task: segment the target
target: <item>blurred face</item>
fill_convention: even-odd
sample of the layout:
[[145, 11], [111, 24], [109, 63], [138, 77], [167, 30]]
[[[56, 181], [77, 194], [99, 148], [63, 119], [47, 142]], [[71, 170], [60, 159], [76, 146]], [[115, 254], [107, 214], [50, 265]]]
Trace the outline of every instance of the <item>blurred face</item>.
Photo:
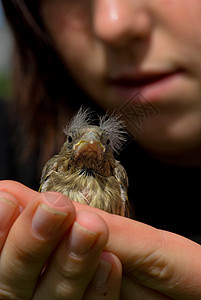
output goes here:
[[67, 68], [77, 82], [94, 101], [106, 109], [113, 110], [119, 110], [123, 116], [131, 133], [141, 145], [150, 151], [168, 156], [199, 151], [201, 146], [201, 0], [126, 0], [40, 0], [41, 15], [47, 29], [55, 42], [55, 46]]

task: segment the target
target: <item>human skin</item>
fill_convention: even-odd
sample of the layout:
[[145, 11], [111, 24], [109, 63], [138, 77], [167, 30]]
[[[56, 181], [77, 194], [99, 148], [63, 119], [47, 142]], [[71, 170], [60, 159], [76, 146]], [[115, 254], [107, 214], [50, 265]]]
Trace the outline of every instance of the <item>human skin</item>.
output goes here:
[[[94, 273], [93, 264], [98, 262], [98, 255], [94, 249], [87, 255], [78, 256], [78, 261], [69, 254], [69, 245], [72, 236], [68, 230], [64, 240], [60, 243], [49, 262], [45, 277], [41, 280], [38, 293], [32, 298], [30, 294], [35, 286], [38, 272], [63, 233], [73, 222], [75, 211], [71, 202], [64, 196], [60, 196], [64, 205], [59, 210], [68, 212], [70, 217], [66, 219], [65, 223], [60, 229], [61, 233], [55, 232], [48, 238], [37, 239], [37, 235], [30, 231], [30, 224], [34, 210], [43, 195], [32, 190], [16, 182], [4, 181], [0, 183], [0, 193], [4, 192], [24, 209], [11, 228], [4, 247], [1, 252], [0, 269], [0, 292], [4, 291], [10, 292], [14, 299], [34, 299], [38, 300], [48, 296], [48, 299], [88, 299], [122, 299], [131, 300], [134, 295], [136, 300], [149, 299], [159, 300], [176, 299], [200, 299], [201, 295], [200, 283], [201, 279], [201, 266], [199, 260], [201, 253], [200, 245], [180, 236], [154, 228], [127, 218], [109, 214], [103, 211], [84, 205], [74, 203], [77, 213], [76, 222], [92, 231], [99, 232], [99, 239], [95, 245], [99, 252], [103, 247], [107, 253], [104, 258], [111, 263], [113, 272], [110, 276], [113, 279], [109, 281], [110, 287], [106, 296], [102, 294], [103, 290], [99, 289], [89, 288], [86, 273], [90, 277]], [[121, 266], [119, 258], [123, 266], [123, 277], [120, 295], [119, 291], [121, 280]], [[54, 226], [61, 226], [59, 219], [54, 222]], [[88, 294], [81, 298], [85, 288]], [[55, 291], [60, 291], [59, 297], [55, 295]], [[1, 293], [2, 300], [11, 298], [3, 298]], [[110, 233], [108, 239], [108, 228]]]
[[[201, 59], [200, 55], [201, 47], [200, 35], [201, 31], [201, 5], [199, 0], [190, 1], [158, 0], [151, 1], [147, 0], [76, 0], [40, 0], [41, 16], [59, 54], [70, 73], [85, 92], [97, 103], [105, 109], [121, 111], [121, 107], [139, 90], [149, 103], [155, 104], [159, 112], [158, 117], [141, 118], [141, 134], [137, 135], [133, 128], [132, 124], [127, 124], [129, 131], [144, 148], [157, 158], [172, 163], [186, 165], [200, 165], [201, 129]], [[173, 235], [164, 234], [166, 244], [165, 249], [169, 254], [169, 263], [174, 262], [173, 273], [180, 273], [180, 267], [189, 264], [190, 268], [185, 267], [180, 292], [174, 290], [170, 296], [174, 299], [196, 299], [196, 292], [189, 287], [189, 294], [185, 296], [182, 291], [186, 290], [185, 285], [189, 286], [190, 281], [194, 285], [196, 276], [200, 277], [198, 270], [192, 264], [194, 250], [198, 251], [196, 255], [200, 255], [200, 246]], [[148, 85], [146, 81], [139, 83], [146, 74], [172, 74], [166, 77], [166, 81], [154, 81]], [[124, 220], [131, 231], [130, 240], [139, 245], [143, 235], [141, 229], [132, 227]], [[145, 240], [144, 245], [158, 246], [158, 235], [154, 236], [150, 242], [151, 231]], [[116, 240], [115, 248], [125, 251], [127, 244]], [[180, 266], [175, 261], [175, 253], [181, 253], [183, 262]], [[110, 239], [114, 238], [113, 232], [110, 227]], [[167, 288], [175, 285], [168, 282]], [[113, 249], [114, 254], [119, 255], [118, 251]], [[187, 274], [193, 274], [191, 280]], [[120, 254], [121, 259], [125, 267], [124, 260]], [[113, 78], [121, 78], [116, 82]], [[131, 256], [134, 262], [136, 257]], [[135, 101], [132, 104], [135, 109]], [[174, 252], [168, 252], [170, 248]], [[122, 238], [123, 233], [118, 235]], [[187, 279], [188, 283], [183, 283]], [[110, 224], [112, 228], [114, 224]]]
[[[40, 12], [45, 25], [54, 42], [55, 47], [67, 68], [79, 85], [90, 95], [93, 100], [106, 109], [119, 110], [139, 89], [148, 102], [155, 104], [159, 112], [158, 117], [141, 118], [141, 134], [137, 135], [132, 125], [127, 123], [129, 132], [134, 135], [138, 142], [153, 155], [163, 160], [183, 164], [190, 161], [192, 165], [200, 165], [201, 127], [201, 60], [200, 56], [201, 46], [200, 36], [201, 32], [201, 5], [199, 0], [190, 1], [158, 0], [130, 0], [126, 1], [122, 0], [40, 0]], [[156, 80], [150, 84], [141, 78], [149, 73], [149, 78], [159, 73], [161, 75], [169, 74], [165, 80]], [[117, 81], [111, 80], [120, 76], [121, 80]], [[141, 80], [141, 84], [136, 83], [137, 78]], [[135, 100], [132, 105], [135, 107]]]
[[[163, 159], [181, 163], [189, 160], [194, 164], [198, 165], [200, 158], [198, 154], [201, 140], [201, 128], [200, 119], [201, 115], [200, 56], [201, 45], [200, 38], [201, 8], [200, 1], [146, 0], [92, 0], [41, 0], [41, 15], [50, 34], [55, 42], [55, 46], [69, 71], [78, 83], [99, 105], [112, 110], [121, 107], [136, 90], [133, 78], [142, 73], [173, 73], [164, 85], [156, 81], [148, 87], [146, 83], [140, 86], [141, 93], [146, 96], [147, 100], [156, 105], [160, 113], [157, 118], [143, 119], [142, 125], [142, 134], [137, 137], [138, 142], [154, 155]], [[96, 213], [81, 219], [84, 223], [87, 217], [95, 218], [98, 231], [104, 235], [105, 240], [100, 243], [93, 262], [97, 265], [102, 249], [116, 255], [110, 260], [117, 275], [111, 274], [111, 278], [108, 299], [119, 299], [119, 290], [121, 275], [121, 265], [117, 255], [122, 262], [124, 273], [121, 289], [122, 299], [133, 299], [133, 295], [138, 299], [200, 299], [201, 269], [199, 259], [201, 252], [200, 246], [182, 237], [156, 229], [129, 219], [109, 215], [101, 211], [74, 203], [79, 219], [81, 210]], [[39, 268], [50, 255], [50, 251], [58, 242], [58, 237], [52, 236], [50, 242], [42, 244], [33, 238], [28, 226], [37, 201], [42, 201], [39, 194], [13, 182], [2, 182], [0, 187], [9, 194], [13, 202], [17, 202], [25, 208], [22, 213], [15, 211], [14, 219], [19, 215], [15, 224], [11, 222], [7, 237], [4, 233], [5, 244], [3, 248], [0, 263], [0, 270], [8, 270], [5, 262], [6, 252], [11, 275], [1, 284], [1, 288], [10, 288], [12, 292], [25, 292], [24, 298], [28, 300], [35, 286], [37, 274], [33, 265]], [[46, 277], [39, 287], [40, 293], [47, 296], [47, 290], [52, 298], [56, 299], [49, 288], [57, 276], [58, 267], [64, 259], [62, 243], [53, 257]], [[81, 262], [80, 276], [73, 286], [67, 280], [73, 294], [69, 298], [75, 299], [76, 288], [82, 282], [82, 293], [95, 272], [95, 268], [90, 270], [91, 278], [83, 282], [87, 262]], [[112, 84], [110, 78], [123, 73], [131, 74], [132, 87], [130, 83]], [[60, 234], [74, 224], [73, 220], [66, 222]], [[15, 258], [19, 258], [19, 263], [23, 263], [20, 278]], [[26, 242], [23, 249], [18, 246], [20, 241]], [[89, 295], [88, 299], [97, 299], [88, 291]], [[22, 239], [22, 232], [30, 241]], [[24, 290], [25, 278], [28, 288]], [[178, 153], [182, 160], [178, 162]], [[71, 213], [76, 215], [72, 207]], [[12, 285], [18, 277], [19, 281]], [[38, 252], [36, 245], [40, 245]], [[110, 292], [117, 291], [116, 295]], [[12, 252], [14, 248], [19, 251]], [[8, 283], [10, 277], [13, 281]], [[108, 238], [108, 228], [110, 233]]]
[[38, 300], [43, 299], [56, 300], [69, 299], [83, 299], [84, 294], [87, 300], [98, 299], [115, 300], [119, 298], [121, 284], [121, 262], [116, 256], [103, 250], [108, 239], [108, 229], [104, 220], [94, 212], [80, 211], [77, 214], [71, 201], [66, 197], [61, 194], [52, 192], [40, 193], [33, 191], [18, 183], [6, 181], [0, 183], [0, 251], [1, 255], [0, 262], [0, 299]]

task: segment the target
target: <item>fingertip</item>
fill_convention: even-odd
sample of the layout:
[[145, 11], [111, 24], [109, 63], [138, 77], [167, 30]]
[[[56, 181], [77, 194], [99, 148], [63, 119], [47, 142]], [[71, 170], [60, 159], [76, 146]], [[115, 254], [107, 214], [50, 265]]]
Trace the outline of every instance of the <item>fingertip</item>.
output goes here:
[[0, 191], [0, 198], [3, 199], [8, 200], [12, 203], [17, 206], [19, 206], [19, 204], [17, 200], [14, 196], [9, 193], [4, 191]]
[[49, 191], [40, 194], [39, 197], [41, 197], [41, 201], [51, 207], [58, 210], [67, 212], [75, 215], [75, 208], [71, 200], [66, 196], [60, 193], [56, 192]]
[[83, 227], [90, 231], [95, 232], [99, 234], [104, 233], [107, 237], [108, 239], [109, 233], [108, 226], [102, 217], [94, 212], [88, 211], [78, 211], [77, 214], [76, 218], [76, 222]]
[[122, 277], [122, 267], [121, 262], [117, 256], [109, 252], [103, 251], [97, 268], [92, 279], [87, 291], [87, 299], [103, 299], [103, 296], [105, 300], [118, 299], [120, 298], [120, 293]]
[[29, 202], [35, 197], [39, 194], [38, 192], [33, 190], [18, 182], [10, 180], [4, 180], [0, 181], [0, 191], [3, 192], [9, 193], [11, 195], [15, 198], [21, 207], [26, 207]]
[[119, 268], [122, 269], [122, 265], [120, 260], [116, 255], [112, 253], [107, 251], [103, 251], [101, 255], [101, 259], [108, 262], [109, 263], [113, 265], [118, 265]]
[[116, 255], [112, 253], [107, 251], [103, 251], [101, 255], [101, 260], [106, 262], [109, 263], [112, 267], [111, 266], [111, 271], [112, 273], [117, 275], [117, 277], [121, 277], [122, 271], [122, 264], [120, 260]]

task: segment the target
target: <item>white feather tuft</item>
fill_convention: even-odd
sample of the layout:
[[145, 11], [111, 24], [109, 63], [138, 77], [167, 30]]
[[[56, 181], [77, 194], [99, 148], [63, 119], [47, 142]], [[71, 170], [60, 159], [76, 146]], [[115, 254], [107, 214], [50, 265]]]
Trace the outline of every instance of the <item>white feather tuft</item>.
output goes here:
[[110, 144], [113, 150], [113, 151], [118, 153], [122, 145], [127, 139], [126, 134], [127, 136], [126, 127], [124, 122], [121, 118], [120, 115], [111, 115], [107, 114], [103, 116], [100, 116], [99, 118], [99, 122], [100, 128], [108, 134], [110, 139]]
[[[100, 128], [108, 137], [110, 141], [110, 145], [113, 151], [117, 153], [118, 153], [122, 145], [127, 139], [127, 133], [124, 121], [121, 119], [120, 115], [113, 115], [115, 114], [110, 115], [107, 113], [103, 116], [99, 116], [99, 124]], [[92, 112], [89, 108], [85, 109], [86, 108], [81, 107], [69, 124], [65, 127], [64, 132], [67, 136], [69, 133], [69, 131], [76, 131], [82, 128], [87, 127], [93, 123], [94, 121]]]
[[76, 114], [71, 121], [64, 129], [64, 133], [67, 135], [69, 131], [70, 130], [74, 131], [75, 130], [79, 130], [81, 128], [88, 126], [92, 121], [91, 112], [89, 108], [86, 109], [84, 108], [82, 106]]

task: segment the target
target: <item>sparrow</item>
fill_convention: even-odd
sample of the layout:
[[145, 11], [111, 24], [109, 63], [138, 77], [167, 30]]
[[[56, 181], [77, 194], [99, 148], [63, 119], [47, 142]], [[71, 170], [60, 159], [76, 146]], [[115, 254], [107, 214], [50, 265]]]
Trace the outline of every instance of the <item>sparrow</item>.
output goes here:
[[64, 132], [66, 135], [66, 139], [58, 155], [53, 156], [45, 165], [42, 171], [40, 192], [51, 191], [56, 191], [64, 194], [71, 200], [98, 208], [110, 213], [125, 216], [129, 216], [128, 200], [127, 196], [128, 184], [128, 179], [127, 174], [123, 166], [115, 159], [114, 154], [119, 152], [122, 145], [126, 139], [126, 133], [124, 123], [117, 115], [110, 115], [99, 116], [99, 125], [93, 125], [91, 113], [89, 109], [85, 109], [81, 107], [70, 123], [65, 127]]

